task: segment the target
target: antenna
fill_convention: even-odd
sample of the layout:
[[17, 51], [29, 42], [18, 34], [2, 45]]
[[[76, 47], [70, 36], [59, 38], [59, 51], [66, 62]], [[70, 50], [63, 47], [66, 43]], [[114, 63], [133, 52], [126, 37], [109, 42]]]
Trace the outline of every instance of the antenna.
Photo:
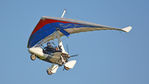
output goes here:
[[63, 18], [66, 12], [66, 9], [64, 9], [63, 14], [62, 12], [61, 18]]

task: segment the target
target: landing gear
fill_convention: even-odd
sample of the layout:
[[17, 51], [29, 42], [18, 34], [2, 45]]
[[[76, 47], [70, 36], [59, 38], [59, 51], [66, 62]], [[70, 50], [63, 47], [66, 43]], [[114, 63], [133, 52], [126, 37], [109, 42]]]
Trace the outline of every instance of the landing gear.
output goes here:
[[33, 62], [36, 58], [36, 55], [32, 54], [30, 57]]
[[57, 69], [58, 69], [58, 65], [52, 65], [51, 67], [47, 69], [47, 73], [48, 75], [52, 75], [52, 74], [56, 73]]
[[64, 64], [64, 69], [67, 70], [71, 69], [75, 66], [76, 62], [76, 60], [70, 60], [72, 61], [68, 61], [68, 62]]
[[66, 70], [69, 70], [71, 68], [64, 66], [65, 71]]
[[48, 75], [52, 75], [53, 74], [50, 69], [47, 69], [47, 73]]

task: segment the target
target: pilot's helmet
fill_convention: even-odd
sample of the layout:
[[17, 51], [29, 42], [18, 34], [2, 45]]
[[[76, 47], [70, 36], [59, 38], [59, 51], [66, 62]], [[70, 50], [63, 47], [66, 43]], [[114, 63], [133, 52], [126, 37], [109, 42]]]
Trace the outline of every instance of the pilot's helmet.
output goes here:
[[47, 44], [48, 47], [52, 47], [51, 43], [49, 41]]

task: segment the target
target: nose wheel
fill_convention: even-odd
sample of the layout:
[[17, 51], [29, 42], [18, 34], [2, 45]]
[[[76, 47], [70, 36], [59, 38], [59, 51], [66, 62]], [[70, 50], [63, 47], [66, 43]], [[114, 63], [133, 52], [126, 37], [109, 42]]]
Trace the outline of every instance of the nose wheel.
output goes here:
[[32, 54], [30, 57], [33, 62], [36, 58], [36, 55]]

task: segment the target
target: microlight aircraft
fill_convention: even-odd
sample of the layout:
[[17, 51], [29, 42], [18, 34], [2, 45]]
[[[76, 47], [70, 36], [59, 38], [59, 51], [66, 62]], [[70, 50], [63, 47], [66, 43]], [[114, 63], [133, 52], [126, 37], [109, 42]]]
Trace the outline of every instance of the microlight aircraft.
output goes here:
[[[64, 48], [63, 44], [61, 40], [62, 35], [63, 36], [67, 36], [67, 37], [71, 34], [86, 32], [90, 31], [105, 30], [115, 30], [124, 32], [128, 32], [133, 28], [130, 26], [123, 28], [116, 28], [102, 25], [88, 22], [71, 19], [63, 18], [63, 17], [66, 12], [66, 10], [63, 11], [61, 18], [57, 17], [53, 17], [45, 16], [41, 17], [40, 21], [38, 23], [32, 32], [29, 38], [27, 48], [28, 46], [28, 51], [30, 52], [31, 56], [31, 60], [35, 60], [37, 56], [39, 59], [53, 64], [52, 65], [52, 66], [46, 70], [49, 75], [56, 73], [57, 69], [61, 66], [64, 66], [64, 69], [67, 70], [71, 69], [75, 66], [76, 62], [76, 60], [70, 60], [68, 59], [76, 55], [70, 56], [69, 54]], [[51, 53], [49, 53], [45, 52], [45, 46], [43, 49], [42, 45], [52, 41], [52, 40], [57, 39], [58, 43], [57, 47], [56, 47], [54, 51], [55, 52], [47, 51]]]

